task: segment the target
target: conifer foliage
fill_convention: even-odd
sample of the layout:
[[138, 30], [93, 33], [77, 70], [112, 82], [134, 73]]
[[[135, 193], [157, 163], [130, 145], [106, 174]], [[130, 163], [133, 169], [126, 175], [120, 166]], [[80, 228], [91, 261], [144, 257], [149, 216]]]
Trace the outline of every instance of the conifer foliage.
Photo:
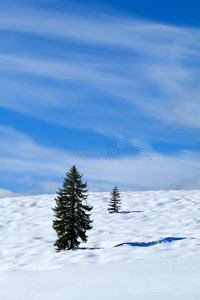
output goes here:
[[109, 213], [117, 213], [119, 211], [120, 205], [120, 194], [118, 190], [117, 186], [114, 186], [113, 190], [110, 195], [111, 196], [110, 199], [109, 205], [108, 209]]
[[69, 250], [79, 246], [80, 243], [79, 238], [86, 243], [87, 239], [86, 231], [92, 229], [91, 222], [89, 213], [92, 209], [92, 207], [83, 204], [83, 201], [87, 199], [87, 183], [82, 182], [82, 176], [77, 169], [75, 165], [67, 172], [62, 186], [57, 193], [57, 197], [55, 198], [56, 206], [52, 209], [54, 212], [55, 220], [53, 220], [53, 228], [56, 232], [58, 238], [54, 244], [57, 251], [65, 250]]

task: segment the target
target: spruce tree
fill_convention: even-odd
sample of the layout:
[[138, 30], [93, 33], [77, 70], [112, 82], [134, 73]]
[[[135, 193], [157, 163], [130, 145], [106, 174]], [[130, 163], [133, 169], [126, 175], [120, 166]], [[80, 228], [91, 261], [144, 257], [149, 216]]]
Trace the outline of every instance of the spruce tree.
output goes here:
[[92, 209], [92, 207], [83, 204], [83, 201], [87, 199], [87, 183], [82, 182], [82, 176], [77, 169], [75, 165], [67, 172], [62, 186], [57, 193], [57, 197], [55, 198], [56, 206], [52, 208], [54, 212], [55, 220], [53, 220], [53, 228], [56, 232], [58, 238], [54, 244], [57, 251], [65, 250], [69, 250], [79, 246], [80, 243], [79, 238], [86, 243], [87, 239], [86, 231], [92, 229], [91, 222], [89, 213]]
[[108, 209], [109, 213], [117, 213], [119, 211], [120, 205], [120, 194], [118, 190], [117, 186], [114, 186], [113, 190], [110, 195], [111, 196], [110, 199], [109, 205]]

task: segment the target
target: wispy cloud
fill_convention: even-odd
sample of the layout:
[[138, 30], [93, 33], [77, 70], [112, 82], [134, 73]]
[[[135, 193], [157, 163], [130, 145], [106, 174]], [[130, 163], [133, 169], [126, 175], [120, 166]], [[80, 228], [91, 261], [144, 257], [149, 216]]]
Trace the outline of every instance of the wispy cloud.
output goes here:
[[3, 6], [1, 9], [1, 15], [0, 28], [4, 30], [11, 30], [30, 33], [67, 39], [73, 39], [73, 41], [80, 41], [100, 44], [123, 47], [150, 53], [149, 56], [153, 53], [161, 56], [165, 56], [171, 54], [173, 59], [177, 55], [178, 57], [190, 54], [198, 54], [198, 50], [200, 45], [198, 37], [200, 31], [193, 29], [184, 29], [176, 27], [153, 23], [134, 20], [130, 18], [114, 17], [104, 14], [85, 16], [83, 12], [71, 13], [56, 13], [33, 9], [26, 9], [14, 6], [13, 9], [7, 9]]
[[[192, 185], [195, 188], [200, 188], [198, 179], [200, 175], [200, 153], [189, 152], [187, 151], [174, 155], [162, 155], [156, 152], [147, 152], [136, 156], [129, 160], [125, 155], [117, 158], [96, 158], [91, 159], [87, 157], [79, 158], [74, 151], [69, 157], [69, 152], [62, 152], [57, 149], [46, 148], [37, 144], [27, 136], [11, 128], [1, 127], [1, 136], [6, 133], [7, 138], [4, 142], [5, 149], [9, 152], [1, 152], [0, 169], [4, 172], [11, 172], [15, 175], [15, 179], [19, 185], [19, 177], [25, 177], [29, 176], [29, 181], [32, 176], [38, 175], [40, 179], [40, 188], [37, 189], [37, 192], [54, 192], [58, 183], [58, 178], [61, 179], [72, 165], [76, 164], [79, 170], [84, 173], [84, 177], [88, 182], [89, 187], [95, 190], [102, 190], [102, 185], [111, 188], [113, 184], [118, 184], [121, 190], [134, 189], [166, 189], [187, 188]], [[21, 182], [20, 186], [24, 186], [23, 190], [27, 192], [25, 187], [27, 182]]]
[[[59, 57], [61, 49], [57, 48], [58, 52], [52, 57], [45, 58], [30, 49], [24, 56], [1, 53], [0, 58], [2, 68], [1, 73], [3, 78], [17, 74], [19, 76], [28, 74], [37, 76], [39, 82], [41, 75], [58, 81], [75, 82], [78, 87], [79, 96], [74, 93], [74, 88], [67, 87], [73, 98], [82, 100], [80, 92], [84, 94], [84, 99], [89, 98], [94, 90], [112, 98], [117, 97], [128, 103], [141, 108], [144, 114], [168, 122], [200, 128], [200, 122], [198, 116], [200, 111], [199, 100], [199, 69], [194, 65], [200, 60], [200, 29], [181, 28], [131, 19], [127, 19], [100, 14], [94, 18], [85, 16], [83, 12], [75, 14], [63, 13], [56, 13], [40, 10], [17, 8], [8, 11], [3, 5], [1, 12], [0, 25], [1, 30], [32, 34], [37, 37], [41, 36], [45, 39], [40, 40], [40, 47], [44, 47], [47, 37], [53, 44], [56, 37], [69, 45], [74, 45], [78, 42], [79, 48], [72, 51], [67, 48], [66, 56]], [[59, 107], [63, 97], [58, 98], [55, 91], [56, 102]], [[84, 48], [86, 46], [89, 54], [85, 54]], [[24, 89], [26, 93], [26, 80], [24, 79]], [[48, 103], [48, 97], [42, 101]], [[6, 105], [5, 98], [2, 105]]]
[[[48, 191], [53, 181], [57, 182], [72, 165], [76, 164], [85, 173], [89, 183], [96, 189], [96, 186], [109, 188], [113, 184], [120, 184], [123, 189], [140, 188], [176, 188], [184, 186], [199, 186], [199, 154], [192, 151], [186, 152], [184, 146], [199, 142], [200, 117], [199, 85], [200, 72], [198, 67], [200, 59], [200, 28], [184, 28], [104, 13], [87, 15], [83, 9], [72, 10], [68, 9], [64, 12], [45, 10], [29, 6], [8, 5], [2, 2], [0, 6], [0, 28], [2, 36], [0, 55], [0, 106], [65, 128], [73, 128], [97, 133], [96, 141], [101, 134], [115, 141], [122, 140], [129, 146], [145, 150], [150, 153], [151, 159], [139, 158], [129, 159], [121, 156], [115, 159], [100, 157], [93, 159], [87, 157], [80, 159], [74, 152], [70, 159], [66, 155], [50, 156], [56, 149], [39, 145], [31, 136], [18, 131], [14, 127], [0, 126], [0, 167], [3, 172], [17, 175], [15, 184], [24, 185], [31, 189], [31, 180], [40, 182], [41, 191]], [[158, 141], [180, 143], [183, 150], [176, 150], [172, 155], [155, 152], [152, 144]], [[103, 147], [112, 147], [103, 143], [97, 147], [104, 151]], [[66, 145], [64, 151], [72, 150]], [[40, 179], [36, 179], [39, 173]]]
[[4, 189], [0, 189], [0, 198], [11, 197], [13, 197], [19, 195], [19, 194], [14, 193], [9, 190]]

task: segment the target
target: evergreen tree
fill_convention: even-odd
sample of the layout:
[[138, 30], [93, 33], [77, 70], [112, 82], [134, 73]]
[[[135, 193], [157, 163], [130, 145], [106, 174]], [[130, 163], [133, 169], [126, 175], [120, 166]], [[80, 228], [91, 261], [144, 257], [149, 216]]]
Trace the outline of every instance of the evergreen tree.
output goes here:
[[55, 198], [56, 206], [52, 208], [54, 212], [55, 220], [53, 220], [53, 228], [56, 232], [58, 238], [54, 245], [57, 251], [65, 250], [69, 250], [75, 247], [78, 247], [80, 243], [79, 238], [86, 243], [87, 239], [86, 231], [92, 229], [91, 222], [89, 213], [92, 209], [92, 207], [83, 204], [82, 202], [87, 199], [87, 183], [82, 182], [82, 176], [77, 169], [75, 165], [67, 172], [62, 186], [57, 193], [57, 197]]
[[115, 213], [119, 211], [120, 205], [120, 194], [118, 190], [117, 186], [114, 186], [113, 190], [110, 195], [111, 195], [108, 209], [109, 213]]

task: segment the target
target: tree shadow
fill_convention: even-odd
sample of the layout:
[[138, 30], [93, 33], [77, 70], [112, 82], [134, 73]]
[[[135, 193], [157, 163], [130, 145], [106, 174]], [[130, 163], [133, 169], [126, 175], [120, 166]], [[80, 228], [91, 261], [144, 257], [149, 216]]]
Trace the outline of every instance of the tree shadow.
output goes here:
[[98, 250], [103, 249], [105, 248], [97, 247], [92, 248], [88, 247], [79, 247], [71, 249], [74, 251], [83, 250]]
[[113, 246], [116, 247], [120, 247], [126, 245], [128, 245], [134, 247], [148, 247], [163, 243], [170, 243], [175, 241], [182, 240], [186, 239], [187, 238], [172, 237], [168, 237], [157, 241], [147, 242], [148, 243], [142, 242], [131, 242], [123, 243]]
[[144, 212], [144, 210], [142, 211], [120, 211], [117, 213], [121, 214], [125, 214], [136, 213], [140, 213]]

